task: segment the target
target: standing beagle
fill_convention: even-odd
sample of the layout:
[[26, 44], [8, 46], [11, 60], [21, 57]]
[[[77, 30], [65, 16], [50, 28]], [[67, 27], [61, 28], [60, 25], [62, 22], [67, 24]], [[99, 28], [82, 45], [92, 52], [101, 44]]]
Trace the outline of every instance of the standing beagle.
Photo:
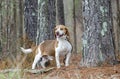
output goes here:
[[68, 66], [69, 65], [69, 61], [71, 56], [72, 46], [70, 42], [69, 41], [69, 33], [67, 27], [63, 25], [57, 25], [54, 30], [55, 36], [56, 39], [54, 40], [46, 40], [42, 42], [37, 46], [33, 48], [25, 49], [22, 47], [21, 48], [22, 52], [26, 53], [30, 53], [34, 51], [36, 52], [36, 53], [33, 64], [32, 65], [32, 69], [36, 69], [35, 68], [38, 62], [39, 64], [39, 61], [41, 65], [44, 69], [45, 67], [45, 63], [49, 61], [49, 60], [53, 60], [53, 57], [55, 57], [57, 68], [60, 68], [61, 66], [59, 57], [61, 56], [59, 55], [64, 55], [65, 57], [65, 66]]

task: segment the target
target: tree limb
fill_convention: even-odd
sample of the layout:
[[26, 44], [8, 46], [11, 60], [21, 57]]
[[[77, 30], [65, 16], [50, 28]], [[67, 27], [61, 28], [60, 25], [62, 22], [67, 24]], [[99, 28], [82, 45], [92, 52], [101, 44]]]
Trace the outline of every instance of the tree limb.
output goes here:
[[0, 70], [0, 73], [4, 73], [15, 72], [22, 72], [22, 71], [26, 73], [32, 73], [34, 74], [45, 73], [50, 71], [55, 68], [53, 66], [52, 68], [44, 69], [39, 69], [41, 70], [35, 69], [10, 69]]

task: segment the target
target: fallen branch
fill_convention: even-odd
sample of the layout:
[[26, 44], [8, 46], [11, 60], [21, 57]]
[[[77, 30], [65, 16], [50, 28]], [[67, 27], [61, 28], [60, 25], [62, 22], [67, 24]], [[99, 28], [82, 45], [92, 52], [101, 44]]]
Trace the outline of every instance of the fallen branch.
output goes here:
[[41, 73], [45, 73], [51, 71], [53, 69], [54, 69], [54, 67], [52, 68], [45, 69], [35, 70], [24, 70], [24, 72], [35, 73], [33, 74]]
[[41, 70], [35, 69], [29, 69], [31, 70], [27, 69], [10, 69], [0, 70], [0, 73], [4, 73], [15, 72], [20, 72], [31, 73], [35, 74], [39, 73], [37, 74], [41, 73], [45, 73], [50, 71], [55, 68], [53, 66], [52, 68], [44, 69], [39, 69]]

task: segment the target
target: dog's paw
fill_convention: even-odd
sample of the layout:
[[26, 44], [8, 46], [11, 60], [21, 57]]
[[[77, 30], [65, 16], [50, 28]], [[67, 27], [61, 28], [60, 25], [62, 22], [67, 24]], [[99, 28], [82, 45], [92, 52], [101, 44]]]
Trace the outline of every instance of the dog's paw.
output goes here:
[[69, 66], [69, 64], [65, 64], [65, 66]]
[[59, 65], [57, 65], [58, 70], [61, 66]]

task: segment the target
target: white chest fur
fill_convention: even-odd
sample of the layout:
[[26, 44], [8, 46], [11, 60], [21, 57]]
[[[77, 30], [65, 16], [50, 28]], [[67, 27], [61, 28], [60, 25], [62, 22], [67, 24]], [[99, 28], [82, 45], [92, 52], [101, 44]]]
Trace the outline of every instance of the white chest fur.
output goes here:
[[64, 39], [57, 39], [58, 43], [58, 45], [55, 49], [55, 55], [57, 68], [60, 68], [60, 63], [59, 59], [60, 61], [59, 56], [61, 55], [65, 55], [65, 66], [68, 66], [69, 64], [69, 60], [71, 55], [72, 45], [70, 44], [71, 43]]
[[59, 53], [60, 55], [64, 55], [71, 52], [72, 48], [72, 46], [67, 40], [59, 39], [58, 40], [58, 47], [56, 49], [56, 53]]

